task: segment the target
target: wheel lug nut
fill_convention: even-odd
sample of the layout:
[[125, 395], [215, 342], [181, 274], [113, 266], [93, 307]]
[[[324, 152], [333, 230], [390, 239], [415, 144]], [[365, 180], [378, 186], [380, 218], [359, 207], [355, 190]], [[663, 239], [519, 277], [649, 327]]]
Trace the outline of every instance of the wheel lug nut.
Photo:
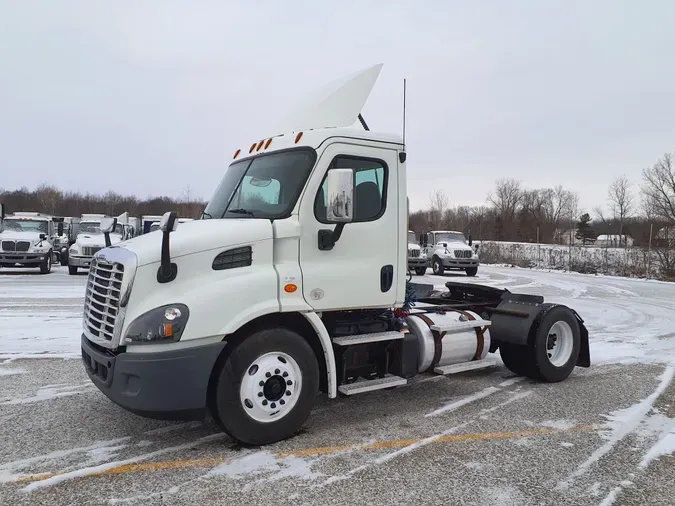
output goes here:
[[272, 408], [276, 408], [276, 404], [275, 403], [271, 403], [270, 406]]
[[282, 405], [286, 404], [284, 403], [286, 402], [282, 399], [278, 402]]
[[271, 377], [271, 373], [269, 372], [267, 372], [265, 376], [268, 378]]
[[288, 389], [286, 392], [287, 397], [288, 396], [292, 395], [291, 394], [291, 393]]
[[280, 370], [279, 369], [275, 369], [275, 373], [276, 375], [280, 374]]
[[259, 386], [262, 386], [260, 387], [264, 386], [264, 382], [262, 381], [260, 381], [259, 384]]
[[258, 397], [263, 397], [263, 392], [259, 392], [258, 395]]
[[265, 407], [268, 403], [268, 402], [267, 400], [263, 400], [262, 403]]
[[289, 373], [285, 372], [281, 375], [285, 378], [289, 375], [287, 374]]
[[291, 380], [287, 380], [287, 383], [288, 385], [292, 385], [293, 384]]

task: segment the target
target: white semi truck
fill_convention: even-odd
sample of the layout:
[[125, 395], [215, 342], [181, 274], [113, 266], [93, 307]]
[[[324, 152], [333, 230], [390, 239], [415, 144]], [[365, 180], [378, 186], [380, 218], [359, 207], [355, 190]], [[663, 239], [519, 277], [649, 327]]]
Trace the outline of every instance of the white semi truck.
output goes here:
[[438, 230], [428, 232], [424, 241], [424, 251], [431, 264], [432, 270], [435, 275], [443, 275], [445, 270], [464, 270], [468, 276], [476, 276], [479, 265], [479, 259], [477, 254], [472, 248], [472, 243], [471, 238], [467, 239], [463, 233], [458, 231], [445, 231]]
[[[480, 285], [448, 282], [445, 290], [408, 282], [406, 151], [402, 137], [370, 132], [360, 113], [380, 71], [378, 64], [333, 87], [333, 93], [310, 104], [271, 135], [235, 152], [234, 157], [200, 219], [179, 225], [175, 213], [164, 214], [159, 233], [145, 234], [101, 250], [93, 256], [86, 289], [81, 343], [83, 362], [89, 377], [113, 402], [138, 415], [167, 419], [202, 419], [209, 411], [222, 429], [238, 442], [260, 445], [290, 437], [306, 422], [319, 391], [333, 398], [401, 386], [421, 375], [443, 375], [495, 365], [488, 355], [498, 350], [508, 369], [543, 382], [562, 382], [576, 366], [590, 367], [588, 332], [580, 316], [568, 306], [543, 302], [543, 298]], [[348, 128], [359, 118], [366, 130]], [[115, 224], [108, 220], [101, 228], [110, 232]]]
[[421, 275], [425, 274], [428, 267], [428, 261], [426, 251], [422, 249], [414, 231], [408, 231], [408, 260], [407, 262], [409, 270], [414, 271], [417, 275]]
[[38, 268], [43, 275], [51, 272], [54, 259], [54, 248], [51, 241], [55, 233], [54, 221], [52, 216], [36, 212], [16, 212], [9, 215], [5, 215], [4, 205], [0, 205], [0, 267]]
[[[69, 247], [67, 259], [67, 263], [70, 275], [76, 275], [80, 268], [88, 269], [96, 252], [106, 247], [106, 243], [103, 232], [100, 227], [102, 220], [108, 216], [104, 214], [83, 214], [80, 219], [74, 232], [75, 238], [74, 243]], [[113, 244], [133, 237], [132, 228], [128, 223], [128, 215], [125, 213], [117, 218], [115, 229], [109, 235], [109, 239]]]

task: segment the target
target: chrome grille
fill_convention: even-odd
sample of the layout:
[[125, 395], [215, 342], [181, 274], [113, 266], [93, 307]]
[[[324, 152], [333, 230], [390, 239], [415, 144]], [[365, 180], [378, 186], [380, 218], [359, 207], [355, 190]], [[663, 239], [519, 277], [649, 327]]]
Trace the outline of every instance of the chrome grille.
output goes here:
[[2, 241], [2, 250], [5, 251], [15, 251], [16, 246], [14, 241]]
[[419, 257], [420, 255], [420, 250], [418, 249], [409, 249], [408, 252], [408, 257]]
[[21, 252], [26, 252], [29, 250], [30, 246], [30, 242], [28, 241], [17, 241], [16, 244], [16, 251]]
[[468, 250], [456, 250], [455, 249], [454, 254], [456, 258], [471, 258], [472, 256], [472, 251]]
[[105, 262], [94, 258], [91, 264], [88, 277], [84, 305], [84, 327], [94, 337], [107, 341], [112, 341], [115, 329], [115, 324], [120, 308], [120, 303], [124, 273], [124, 265], [117, 262]]
[[84, 246], [82, 250], [83, 250], [83, 255], [86, 256], [92, 256], [100, 250], [104, 248], [103, 247], [89, 246]]

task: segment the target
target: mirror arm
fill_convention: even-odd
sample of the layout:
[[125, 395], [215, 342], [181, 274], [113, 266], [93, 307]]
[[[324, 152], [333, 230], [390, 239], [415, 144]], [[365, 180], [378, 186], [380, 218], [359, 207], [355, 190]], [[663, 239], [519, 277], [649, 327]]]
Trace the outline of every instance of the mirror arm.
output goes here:
[[332, 250], [334, 246], [340, 238], [345, 225], [345, 223], [338, 223], [334, 230], [325, 229], [319, 230], [318, 237], [318, 246], [319, 250]]
[[104, 232], [105, 244], [106, 247], [110, 247], [111, 246], [110, 233], [108, 232]]
[[176, 278], [177, 272], [177, 264], [171, 262], [170, 253], [170, 235], [174, 227], [174, 223], [177, 218], [177, 214], [175, 212], [171, 212], [167, 225], [164, 230], [161, 230], [162, 234], [161, 253], [161, 261], [157, 273], [157, 279], [158, 283], [167, 283], [172, 281]]

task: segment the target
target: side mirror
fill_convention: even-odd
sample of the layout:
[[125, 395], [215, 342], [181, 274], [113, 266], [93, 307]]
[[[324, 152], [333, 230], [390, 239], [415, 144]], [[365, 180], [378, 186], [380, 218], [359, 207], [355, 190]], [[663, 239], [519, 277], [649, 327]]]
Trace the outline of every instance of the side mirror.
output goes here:
[[4, 219], [5, 215], [5, 205], [1, 203], [0, 204], [0, 220]]
[[165, 212], [160, 221], [159, 229], [163, 232], [171, 232], [175, 231], [178, 227], [179, 222], [177, 218], [177, 213], [173, 212]]
[[111, 247], [110, 234], [115, 228], [117, 223], [117, 218], [106, 217], [101, 219], [100, 226], [100, 230], [103, 232], [105, 240], [105, 247]]
[[100, 224], [100, 229], [104, 234], [107, 233], [111, 233], [115, 228], [117, 223], [117, 219], [115, 218], [105, 217], [107, 218], [102, 218]]
[[41, 233], [39, 235], [40, 240], [46, 240], [47, 238], [47, 234]]
[[468, 245], [471, 246], [472, 246], [472, 238], [471, 233], [469, 230], [468, 237]]
[[354, 210], [353, 206], [354, 190], [354, 174], [352, 169], [330, 169], [327, 175], [327, 221], [333, 223], [347, 223], [353, 221]]

